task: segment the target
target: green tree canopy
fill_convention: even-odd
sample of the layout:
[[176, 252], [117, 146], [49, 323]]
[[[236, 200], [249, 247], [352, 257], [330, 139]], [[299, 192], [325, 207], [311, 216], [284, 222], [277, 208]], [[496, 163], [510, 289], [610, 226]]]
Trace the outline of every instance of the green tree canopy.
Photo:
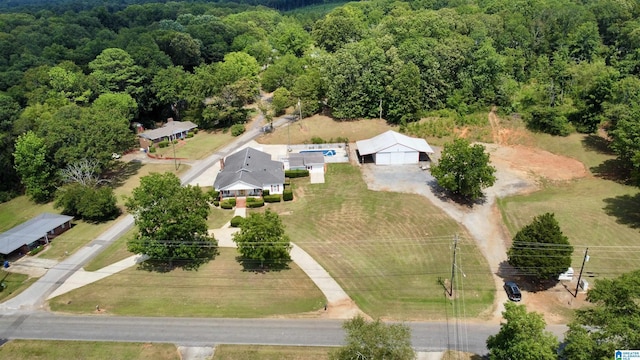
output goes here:
[[277, 213], [267, 210], [263, 213], [252, 213], [244, 220], [240, 226], [240, 231], [233, 235], [233, 241], [238, 245], [238, 251], [242, 257], [241, 261], [249, 268], [254, 268], [258, 261], [261, 268], [266, 264], [271, 267], [280, 268], [285, 267], [290, 260], [291, 262], [290, 254], [291, 246], [289, 237], [285, 233], [284, 226]]
[[134, 189], [131, 197], [127, 198], [125, 205], [128, 211], [133, 214], [138, 231], [136, 238], [127, 242], [128, 250], [137, 254], [146, 254], [156, 263], [162, 264], [167, 263], [171, 267], [174, 261], [184, 262], [188, 267], [197, 266], [211, 259], [216, 253], [217, 242], [207, 232], [208, 228], [206, 222], [210, 209], [206, 196], [199, 187], [187, 186], [182, 188], [179, 177], [171, 173], [153, 173], [141, 178], [140, 186]]
[[43, 139], [39, 137], [34, 133], [30, 131], [18, 137], [15, 144], [14, 161], [16, 171], [22, 183], [25, 187], [26, 194], [30, 196], [33, 201], [40, 202], [44, 202], [50, 200], [56, 184], [55, 177], [55, 172], [47, 158], [48, 150]]
[[585, 308], [576, 310], [575, 320], [570, 324], [565, 339], [567, 344], [562, 353], [564, 359], [601, 359], [612, 358], [615, 349], [640, 349], [640, 269], [612, 279], [597, 279], [587, 294], [587, 300], [594, 305]]
[[503, 316], [506, 322], [502, 323], [498, 334], [490, 336], [487, 340], [487, 347], [489, 350], [489, 359], [494, 360], [510, 360], [514, 359], [523, 360], [557, 360], [557, 351], [559, 344], [558, 340], [552, 333], [545, 331], [545, 323], [541, 314], [535, 313], [527, 313], [525, 305], [518, 305], [510, 302], [505, 304], [505, 309]]
[[354, 318], [345, 322], [343, 326], [346, 332], [346, 345], [330, 353], [330, 359], [335, 360], [370, 359], [375, 359], [414, 360], [416, 355], [411, 345], [411, 330], [407, 325], [401, 324], [386, 324], [379, 320], [368, 322], [361, 316], [359, 315]]
[[466, 139], [458, 138], [452, 142], [445, 144], [441, 157], [437, 164], [431, 167], [431, 172], [441, 187], [455, 194], [471, 200], [476, 200], [482, 196], [482, 189], [493, 185], [496, 179], [494, 175], [496, 169], [489, 164], [490, 161], [489, 154], [485, 152], [485, 147], [479, 144], [471, 145]]
[[573, 252], [573, 248], [570, 244], [568, 238], [563, 234], [553, 213], [545, 213], [534, 218], [531, 224], [524, 226], [515, 236], [511, 247], [508, 251], [508, 255], [509, 263], [516, 268], [523, 274], [529, 276], [538, 281], [543, 281], [555, 278], [560, 274], [566, 271], [571, 264], [571, 256]]

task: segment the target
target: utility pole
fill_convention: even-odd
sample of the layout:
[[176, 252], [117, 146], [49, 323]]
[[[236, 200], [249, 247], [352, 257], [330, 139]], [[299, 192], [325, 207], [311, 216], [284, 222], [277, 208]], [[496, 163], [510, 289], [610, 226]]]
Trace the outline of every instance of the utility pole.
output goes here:
[[458, 239], [458, 234], [455, 234], [454, 238], [453, 257], [450, 286], [449, 296], [453, 296], [453, 286], [455, 274], [456, 262], [456, 255]]
[[173, 154], [175, 170], [177, 171], [178, 169], [176, 154], [175, 147], [175, 142], [177, 139], [177, 138], [174, 134], [174, 139], [172, 140], [171, 141], [173, 149]]
[[585, 263], [589, 261], [588, 250], [588, 248], [586, 248], [581, 268], [578, 279], [574, 296], [574, 298], [576, 298], [578, 293], [579, 288], [582, 275], [585, 264]]
[[382, 118], [382, 98], [380, 98], [379, 111], [379, 117], [381, 121]]

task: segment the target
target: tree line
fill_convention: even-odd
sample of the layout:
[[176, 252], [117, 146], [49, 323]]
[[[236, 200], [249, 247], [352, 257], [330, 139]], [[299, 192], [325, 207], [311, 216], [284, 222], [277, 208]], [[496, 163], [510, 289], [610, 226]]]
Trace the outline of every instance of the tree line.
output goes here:
[[246, 121], [248, 114], [245, 105], [256, 101], [260, 90], [275, 92], [270, 110], [278, 114], [299, 103], [304, 116], [323, 112], [338, 120], [382, 117], [392, 124], [409, 124], [427, 116], [447, 116], [459, 121], [466, 115], [496, 105], [503, 114], [519, 113], [531, 129], [562, 136], [575, 131], [590, 133], [604, 128], [611, 140], [611, 147], [630, 170], [640, 171], [640, 126], [636, 116], [640, 111], [640, 65], [638, 31], [639, 3], [608, 0], [554, 0], [398, 1], [378, 0], [344, 4], [324, 14], [324, 10], [283, 13], [266, 7], [224, 2], [153, 2], [101, 4], [61, 12], [37, 7], [0, 12], [0, 163], [4, 169], [0, 183], [2, 194], [18, 191], [24, 184], [14, 165], [17, 138], [30, 131], [44, 143], [46, 165], [51, 168], [54, 184], [57, 171], [77, 161], [80, 153], [96, 158], [103, 169], [112, 153], [123, 151], [135, 145], [131, 124], [137, 122], [148, 128], [168, 118], [193, 121], [203, 129], [226, 127]]

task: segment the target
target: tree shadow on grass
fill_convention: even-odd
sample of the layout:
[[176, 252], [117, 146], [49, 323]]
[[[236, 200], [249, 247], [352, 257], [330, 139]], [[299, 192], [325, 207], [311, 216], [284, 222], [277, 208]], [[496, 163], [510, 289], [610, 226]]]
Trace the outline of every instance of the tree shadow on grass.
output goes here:
[[583, 138], [581, 142], [584, 148], [588, 150], [595, 151], [602, 154], [611, 155], [615, 155], [614, 151], [610, 148], [611, 141], [601, 136], [592, 134]]
[[217, 248], [213, 248], [210, 252], [202, 254], [202, 256], [196, 259], [180, 260], [176, 259], [172, 261], [165, 260], [149, 259], [139, 264], [138, 265], [138, 269], [150, 272], [167, 273], [177, 269], [181, 269], [187, 271], [196, 271], [203, 265], [215, 259], [219, 252]]
[[270, 272], [278, 272], [290, 269], [289, 262], [290, 264], [291, 260], [287, 261], [269, 262], [268, 261], [262, 262], [259, 260], [255, 260], [244, 258], [240, 256], [236, 256], [236, 260], [243, 268], [243, 272], [265, 273]]
[[506, 281], [512, 281], [516, 283], [521, 290], [533, 293], [550, 289], [556, 286], [559, 281], [557, 279], [539, 280], [531, 276], [528, 276], [522, 273], [522, 271], [514, 267], [506, 261], [502, 261], [499, 265], [499, 267], [497, 275]]
[[590, 170], [595, 176], [599, 178], [616, 182], [622, 184], [627, 185], [631, 185], [631, 172], [628, 166], [622, 161], [616, 158], [607, 160], [596, 166], [590, 168]]
[[482, 205], [486, 203], [487, 199], [484, 195], [479, 198], [474, 200], [452, 192], [440, 186], [437, 181], [433, 177], [425, 182], [431, 189], [432, 193], [439, 199], [444, 202], [452, 201], [459, 205], [465, 206], [471, 208], [476, 205]]
[[141, 161], [137, 160], [133, 160], [128, 162], [116, 162], [114, 166], [103, 174], [103, 177], [109, 180], [109, 182], [112, 188], [116, 188], [121, 186], [131, 177], [137, 174], [143, 165]]
[[616, 217], [619, 224], [623, 224], [635, 229], [640, 228], [640, 192], [635, 195], [623, 195], [611, 198], [604, 199], [605, 204], [604, 210], [608, 215]]

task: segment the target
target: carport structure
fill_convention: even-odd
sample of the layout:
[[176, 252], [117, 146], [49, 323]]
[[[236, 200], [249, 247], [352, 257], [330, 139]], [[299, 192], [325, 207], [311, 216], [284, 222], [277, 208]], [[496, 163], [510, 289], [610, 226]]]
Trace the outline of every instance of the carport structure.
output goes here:
[[356, 143], [358, 155], [361, 162], [366, 162], [367, 158], [371, 158], [376, 165], [392, 165], [417, 164], [422, 160], [428, 160], [428, 155], [435, 153], [425, 139], [413, 138], [390, 130], [386, 132], [369, 139], [357, 141]]

